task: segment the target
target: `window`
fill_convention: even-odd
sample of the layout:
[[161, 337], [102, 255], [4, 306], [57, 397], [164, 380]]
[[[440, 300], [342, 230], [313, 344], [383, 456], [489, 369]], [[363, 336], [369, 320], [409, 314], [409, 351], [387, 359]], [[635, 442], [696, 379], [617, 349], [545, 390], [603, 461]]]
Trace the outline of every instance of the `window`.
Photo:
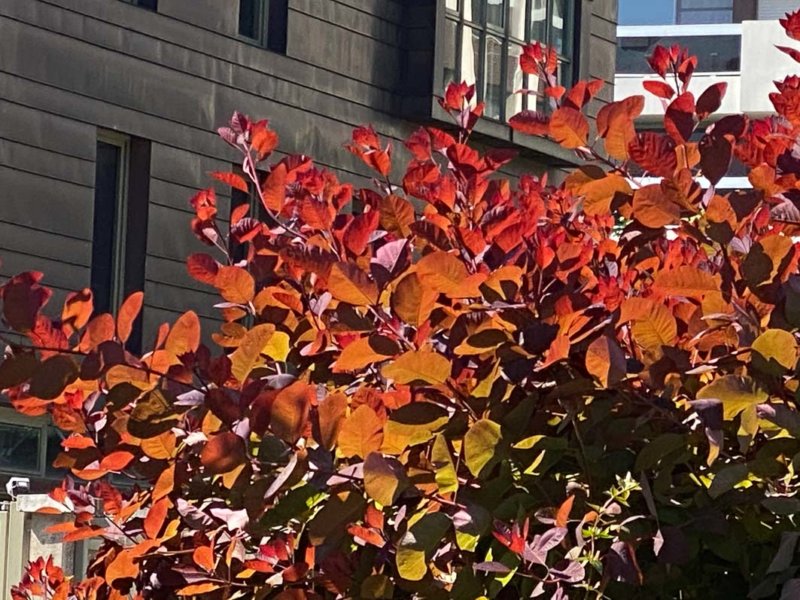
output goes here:
[[698, 24], [733, 23], [733, 0], [677, 0], [677, 24]]
[[[0, 406], [0, 472], [10, 474], [14, 473], [35, 476], [50, 476], [53, 471], [47, 460], [60, 452], [60, 437], [55, 443], [55, 453], [48, 452], [52, 436], [58, 434], [56, 429], [49, 425], [47, 417], [39, 418], [28, 417], [18, 413], [13, 409]], [[55, 478], [63, 478], [63, 472], [51, 475]]]
[[446, 0], [447, 16], [443, 38], [443, 69], [444, 83], [461, 80], [476, 84], [479, 100], [486, 102], [485, 116], [504, 121], [525, 108], [543, 109], [542, 96], [528, 96], [516, 93], [520, 89], [539, 89], [544, 86], [533, 76], [525, 76], [519, 66], [519, 58], [524, 44], [529, 41], [539, 41], [556, 49], [560, 59], [559, 77], [567, 86], [573, 82], [573, 61], [575, 8], [572, 0]]
[[[144, 268], [146, 249], [148, 207], [149, 203], [150, 143], [144, 140], [104, 131], [99, 133], [96, 145], [96, 160], [91, 275], [91, 287], [94, 293], [94, 305], [97, 312], [114, 312], [128, 295], [144, 288]], [[141, 347], [141, 322], [137, 321], [129, 341], [129, 349], [138, 351]]]
[[692, 24], [722, 24], [739, 23], [745, 20], [756, 18], [756, 0], [646, 0], [620, 0], [618, 16], [619, 25], [626, 26]]
[[285, 54], [287, 46], [288, 6], [288, 0], [239, 0], [239, 19], [238, 30], [240, 35], [255, 41], [259, 44], [273, 51]]
[[157, 4], [158, 0], [122, 0], [134, 5], [154, 11], [157, 11]]

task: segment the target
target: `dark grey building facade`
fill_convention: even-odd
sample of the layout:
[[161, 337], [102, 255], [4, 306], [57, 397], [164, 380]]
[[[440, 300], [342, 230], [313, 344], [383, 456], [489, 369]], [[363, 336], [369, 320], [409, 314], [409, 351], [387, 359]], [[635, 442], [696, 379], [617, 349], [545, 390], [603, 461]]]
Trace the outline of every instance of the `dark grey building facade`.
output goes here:
[[[189, 308], [211, 321], [217, 297], [193, 282], [186, 273], [185, 256], [203, 248], [190, 231], [191, 210], [187, 201], [197, 190], [210, 185], [209, 171], [230, 171], [237, 158], [215, 132], [235, 111], [270, 120], [280, 136], [280, 153], [304, 153], [356, 184], [369, 184], [369, 172], [342, 147], [355, 126], [369, 123], [401, 153], [401, 140], [422, 124], [445, 124], [435, 98], [449, 79], [475, 81], [490, 117], [478, 128], [482, 144], [520, 147], [522, 153], [508, 172], [558, 170], [573, 158], [550, 142], [517, 136], [504, 122], [514, 113], [538, 102], [514, 91], [537, 84], [524, 79], [517, 61], [523, 43], [534, 38], [558, 47], [564, 83], [580, 78], [599, 78], [608, 83], [591, 112], [613, 97], [616, 0], [0, 0], [0, 277], [28, 270], [43, 271], [45, 284], [54, 288], [57, 307], [67, 291], [93, 286], [98, 308], [110, 309], [132, 290], [144, 289], [143, 338]], [[0, 409], [0, 484], [12, 473], [45, 478], [54, 440], [44, 421], [39, 429]], [[217, 185], [221, 215], [227, 215], [230, 192]]]

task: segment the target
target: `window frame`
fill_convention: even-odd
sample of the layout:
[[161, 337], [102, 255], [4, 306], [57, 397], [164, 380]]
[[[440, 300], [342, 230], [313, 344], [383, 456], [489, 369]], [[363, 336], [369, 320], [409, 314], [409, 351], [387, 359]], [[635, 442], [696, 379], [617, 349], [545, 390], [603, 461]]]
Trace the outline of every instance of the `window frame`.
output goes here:
[[9, 475], [26, 475], [38, 478], [49, 479], [54, 479], [47, 476], [47, 468], [46, 459], [47, 455], [48, 427], [51, 427], [49, 418], [45, 416], [33, 417], [22, 415], [12, 408], [0, 405], [0, 424], [6, 424], [14, 426], [24, 427], [38, 431], [39, 436], [38, 445], [37, 465], [36, 470], [22, 469], [16, 469], [12, 467], [0, 467], [0, 474]]
[[[481, 60], [475, 67], [475, 80], [477, 101], [485, 101], [487, 84], [486, 78], [487, 66], [487, 41], [489, 36], [500, 38], [502, 50], [500, 65], [501, 78], [499, 85], [501, 99], [498, 107], [499, 115], [485, 113], [486, 118], [496, 122], [506, 123], [513, 114], [507, 114], [510, 51], [514, 47], [537, 41], [549, 46], [553, 40], [553, 19], [554, 5], [559, 0], [545, 0], [545, 40], [533, 40], [532, 35], [532, 12], [535, 0], [521, 0], [524, 4], [524, 40], [514, 35], [511, 19], [512, 3], [508, 0], [503, 0], [503, 27], [488, 22], [486, 0], [482, 0], [480, 21], [473, 21], [465, 16], [466, 6], [475, 0], [444, 0], [444, 29], [455, 22], [454, 81], [464, 81], [463, 64], [464, 36], [477, 31], [480, 37], [478, 54]], [[580, 45], [580, 25], [578, 17], [580, 6], [576, 0], [566, 0], [567, 12], [565, 16], [566, 32], [564, 38], [568, 53], [559, 54], [559, 78], [565, 86], [574, 85], [577, 75], [577, 56]], [[533, 95], [524, 93], [520, 110], [533, 109], [542, 97], [539, 93]], [[439, 72], [436, 76], [444, 78], [444, 62], [438, 64]], [[524, 75], [524, 86], [528, 87], [533, 76]], [[531, 104], [531, 96], [539, 99]]]
[[158, 0], [154, 0], [156, 6], [152, 7], [143, 5], [140, 0], [121, 0], [124, 2], [143, 9], [153, 12], [158, 12]]
[[254, 0], [256, 14], [254, 20], [255, 38], [241, 32], [241, 9], [243, 0], [239, 0], [237, 18], [237, 30], [236, 35], [237, 39], [270, 51], [285, 55], [287, 51], [288, 23], [288, 0]]
[[124, 299], [126, 275], [126, 255], [128, 228], [128, 222], [129, 200], [128, 195], [130, 175], [131, 143], [130, 137], [114, 131], [98, 129], [96, 141], [117, 147], [119, 151], [119, 158], [116, 195], [115, 202], [113, 238], [110, 298], [109, 299], [111, 310], [115, 312]]
[[678, 25], [684, 25], [695, 24], [691, 22], [686, 23], [681, 20], [683, 14], [700, 13], [711, 13], [715, 11], [723, 11], [730, 12], [731, 17], [731, 21], [723, 21], [718, 23], [731, 23], [735, 22], [735, 0], [727, 0], [731, 6], [727, 7], [697, 8], [683, 8], [683, 5], [687, 0], [675, 0], [674, 16], [675, 24]]

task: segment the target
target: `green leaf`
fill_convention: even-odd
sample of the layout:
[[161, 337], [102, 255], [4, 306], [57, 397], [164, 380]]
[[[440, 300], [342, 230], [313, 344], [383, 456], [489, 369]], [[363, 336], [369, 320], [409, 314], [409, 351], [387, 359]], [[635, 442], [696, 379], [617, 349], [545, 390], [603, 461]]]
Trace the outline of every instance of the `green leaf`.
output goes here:
[[443, 435], [440, 434], [436, 436], [432, 449], [431, 461], [435, 470], [435, 478], [440, 494], [444, 494], [457, 491], [458, 487], [458, 479], [448, 444]]
[[464, 445], [465, 463], [472, 474], [477, 477], [483, 468], [495, 458], [497, 447], [502, 438], [500, 425], [488, 419], [482, 419], [475, 423], [467, 432], [464, 439]]
[[715, 499], [734, 488], [738, 484], [748, 479], [749, 471], [747, 464], [736, 464], [725, 467], [718, 472], [713, 479], [708, 491], [709, 495]]
[[688, 440], [685, 435], [674, 433], [665, 433], [648, 442], [647, 444], [637, 457], [634, 469], [636, 471], [648, 470], [657, 465], [671, 454], [679, 450], [686, 448]]
[[415, 522], [401, 539], [397, 549], [396, 560], [399, 575], [403, 578], [410, 581], [421, 581], [428, 572], [428, 563], [435, 548], [440, 545], [451, 524], [450, 518], [441, 512], [425, 514]]
[[768, 394], [759, 388], [754, 380], [748, 376], [725, 375], [715, 380], [698, 391], [697, 399], [716, 399], [722, 401], [724, 420], [731, 420], [748, 407], [763, 403], [768, 399]]
[[364, 463], [364, 482], [367, 495], [383, 506], [391, 506], [400, 494], [408, 487], [408, 480], [402, 467], [397, 460], [384, 458], [381, 454], [373, 452], [368, 455]]
[[375, 600], [384, 599], [388, 600], [394, 597], [394, 585], [388, 575], [378, 574], [368, 576], [362, 583], [360, 590], [360, 597], [366, 599]]

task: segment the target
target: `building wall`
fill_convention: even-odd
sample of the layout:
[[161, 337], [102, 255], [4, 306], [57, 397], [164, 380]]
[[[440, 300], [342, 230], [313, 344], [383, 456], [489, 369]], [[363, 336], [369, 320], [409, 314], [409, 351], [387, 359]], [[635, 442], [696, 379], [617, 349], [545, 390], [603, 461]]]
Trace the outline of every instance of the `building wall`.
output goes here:
[[[321, 164], [360, 184], [368, 184], [369, 172], [342, 147], [353, 127], [367, 122], [396, 145], [432, 113], [433, 71], [436, 0], [290, 0], [287, 56], [273, 53], [237, 37], [236, 3], [232, 0], [160, 0], [157, 14], [117, 0], [3, 0], [0, 4], [0, 130], [0, 277], [30, 269], [44, 271], [46, 283], [62, 293], [89, 285], [92, 247], [95, 141], [100, 127], [151, 141], [150, 205], [147, 226], [145, 332], [189, 308], [212, 319], [215, 296], [189, 279], [183, 261], [189, 253], [205, 249], [190, 232], [188, 200], [197, 189], [209, 185], [208, 171], [228, 170], [237, 157], [214, 132], [236, 110], [270, 120], [281, 137], [281, 152], [311, 154]], [[586, 35], [581, 46], [582, 74], [612, 83], [616, 0], [581, 0]], [[545, 168], [551, 147], [538, 145], [508, 171]], [[227, 214], [228, 191], [218, 187], [222, 216]], [[498, 124], [501, 142], [515, 141], [508, 128]], [[610, 87], [601, 98], [611, 99]]]
[[799, 8], [798, 3], [794, 0], [758, 0], [758, 19], [762, 20], [769, 19], [778, 19], [783, 17], [788, 12], [793, 12]]

